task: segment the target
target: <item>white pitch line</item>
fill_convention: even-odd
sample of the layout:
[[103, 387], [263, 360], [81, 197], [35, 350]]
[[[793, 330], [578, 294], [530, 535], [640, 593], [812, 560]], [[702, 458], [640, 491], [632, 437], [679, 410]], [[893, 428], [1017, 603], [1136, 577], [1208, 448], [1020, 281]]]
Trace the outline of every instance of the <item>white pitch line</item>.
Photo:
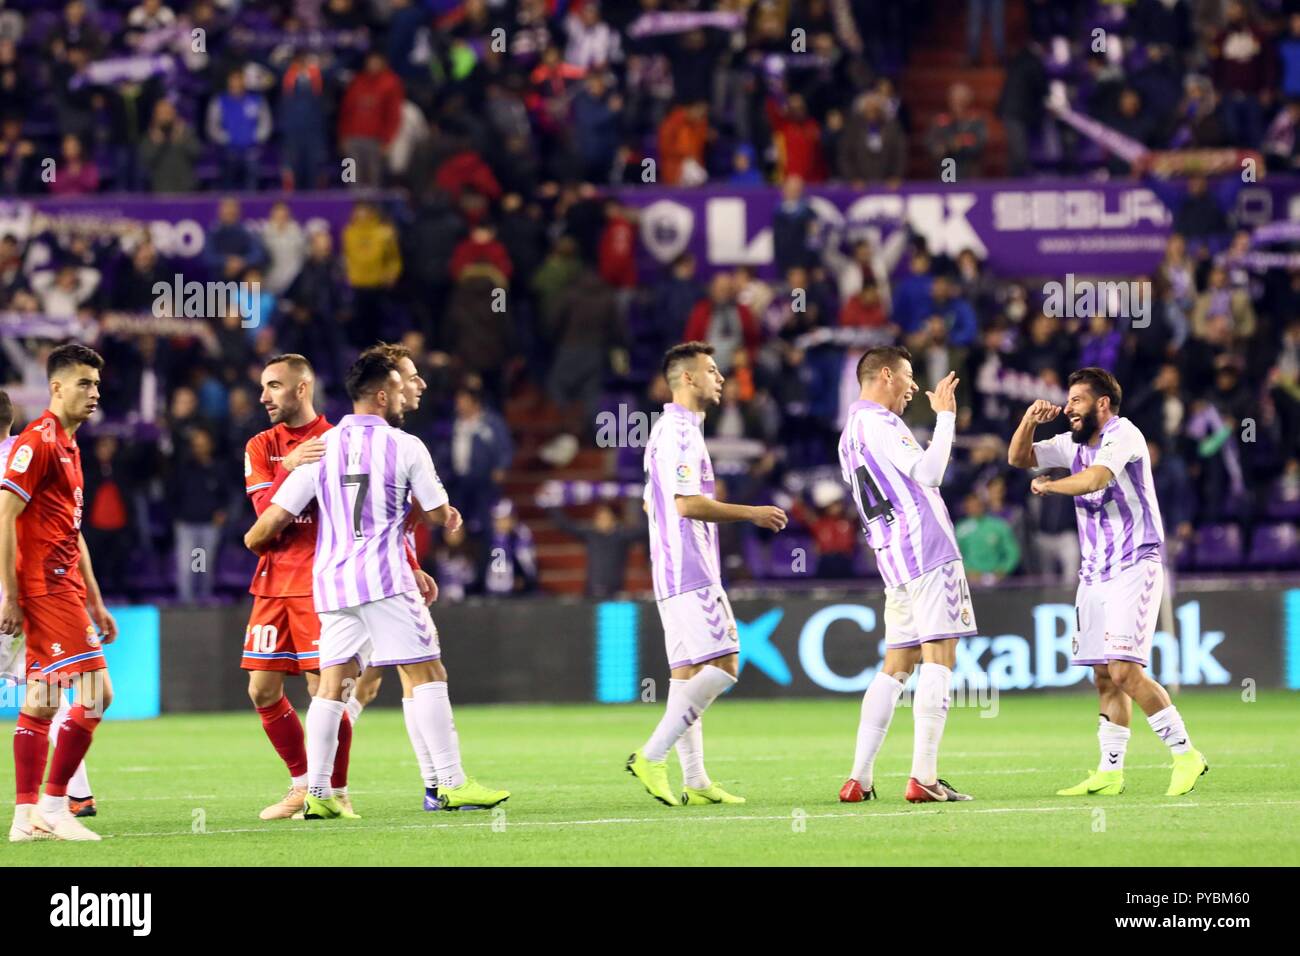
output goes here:
[[[782, 821], [818, 819], [830, 820], [853, 819], [864, 820], [935, 815], [945, 812], [944, 808], [872, 812], [804, 813], [796, 818], [793, 807], [790, 814], [765, 815], [689, 816], [683, 814], [665, 815], [652, 818], [628, 817], [554, 821], [507, 821], [506, 827], [576, 827], [626, 824], [744, 822]], [[1300, 807], [1300, 800], [1290, 801], [1258, 801], [1223, 803], [1173, 803], [1120, 807], [1113, 803], [1026, 807], [964, 808], [955, 812], [964, 815], [1071, 812], [1085, 812], [1101, 807], [1118, 810], [1203, 809], [1213, 810], [1250, 807]], [[283, 827], [284, 832], [346, 834], [361, 831], [393, 832], [411, 830], [492, 828], [496, 820], [470, 823], [437, 823], [379, 826], [344, 824], [331, 827]], [[110, 839], [121, 839], [275, 832], [275, 827], [211, 829], [200, 835], [188, 830], [145, 833], [100, 834]]]

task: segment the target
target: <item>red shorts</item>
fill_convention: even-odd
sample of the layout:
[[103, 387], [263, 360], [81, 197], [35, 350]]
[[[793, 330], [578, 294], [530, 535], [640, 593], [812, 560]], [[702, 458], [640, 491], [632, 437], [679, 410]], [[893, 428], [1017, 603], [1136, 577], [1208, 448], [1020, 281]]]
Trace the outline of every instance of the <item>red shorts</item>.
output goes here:
[[320, 622], [311, 596], [273, 597], [255, 596], [244, 643], [241, 667], [246, 670], [277, 671], [293, 674], [319, 670], [319, 650]]
[[74, 674], [107, 668], [99, 637], [85, 609], [85, 598], [77, 591], [62, 591], [20, 600], [26, 646], [26, 670], [30, 679], [48, 679], [58, 674]]

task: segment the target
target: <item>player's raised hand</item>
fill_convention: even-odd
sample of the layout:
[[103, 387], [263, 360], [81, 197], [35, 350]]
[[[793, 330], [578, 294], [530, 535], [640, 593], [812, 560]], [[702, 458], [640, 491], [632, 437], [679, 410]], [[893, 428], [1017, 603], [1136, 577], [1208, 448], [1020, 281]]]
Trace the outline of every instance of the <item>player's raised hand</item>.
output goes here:
[[88, 608], [89, 614], [94, 624], [100, 633], [102, 643], [106, 644], [113, 643], [118, 635], [118, 627], [114, 619], [102, 602]]
[[318, 436], [294, 448], [282, 460], [283, 467], [288, 471], [292, 471], [300, 466], [313, 463], [320, 460], [323, 456], [325, 445], [323, 438]]
[[1046, 400], [1036, 400], [1027, 410], [1024, 417], [1035, 424], [1045, 424], [1055, 419], [1061, 413], [1062, 408]]
[[947, 411], [956, 413], [955, 389], [960, 380], [956, 378], [955, 372], [949, 372], [935, 387], [934, 391], [927, 391], [926, 394], [935, 413]]
[[22, 624], [22, 613], [16, 596], [5, 595], [0, 604], [0, 634], [15, 634], [20, 631]]
[[773, 506], [758, 506], [752, 509], [753, 513], [750, 521], [756, 526], [771, 531], [778, 532], [784, 529], [788, 522], [788, 517], [783, 509]]

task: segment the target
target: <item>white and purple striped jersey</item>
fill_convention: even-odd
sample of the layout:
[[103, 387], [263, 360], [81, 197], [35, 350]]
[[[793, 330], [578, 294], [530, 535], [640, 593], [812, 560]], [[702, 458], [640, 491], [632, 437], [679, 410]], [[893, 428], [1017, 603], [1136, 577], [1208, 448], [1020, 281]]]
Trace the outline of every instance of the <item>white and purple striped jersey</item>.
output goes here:
[[[0, 442], [0, 477], [3, 477], [7, 468], [8, 461], [11, 454], [13, 445], [15, 444], [19, 436], [18, 434], [12, 434]], [[0, 597], [3, 597], [3, 590], [0, 588]]]
[[668, 403], [651, 430], [644, 457], [646, 481], [644, 499], [648, 517], [652, 577], [656, 599], [661, 600], [712, 585], [721, 586], [720, 555], [716, 524], [680, 516], [676, 509], [675, 496], [714, 496], [715, 482], [712, 464], [700, 427], [703, 417], [675, 403]]
[[914, 480], [910, 473], [924, 452], [908, 427], [897, 415], [877, 403], [865, 399], [852, 403], [838, 447], [843, 480], [849, 485], [870, 547], [875, 551], [878, 569], [887, 587], [898, 587], [960, 557], [953, 526], [939, 491]]
[[381, 417], [369, 415], [348, 415], [323, 436], [326, 451], [318, 462], [294, 469], [271, 501], [297, 516], [314, 499], [318, 502], [317, 539], [313, 573], [314, 608], [319, 612], [341, 610], [418, 588], [406, 555], [405, 522], [413, 502], [427, 512], [448, 503], [448, 496], [436, 472], [429, 451], [419, 439], [388, 425]]
[[1101, 428], [1098, 448], [1075, 443], [1069, 431], [1033, 444], [1038, 468], [1067, 468], [1076, 474], [1093, 465], [1103, 465], [1113, 474], [1113, 480], [1102, 490], [1074, 498], [1082, 559], [1079, 575], [1086, 584], [1109, 580], [1121, 570], [1144, 560], [1162, 560], [1164, 535], [1162, 519], [1155, 492], [1149, 453], [1145, 440], [1139, 429], [1128, 419], [1116, 415]]

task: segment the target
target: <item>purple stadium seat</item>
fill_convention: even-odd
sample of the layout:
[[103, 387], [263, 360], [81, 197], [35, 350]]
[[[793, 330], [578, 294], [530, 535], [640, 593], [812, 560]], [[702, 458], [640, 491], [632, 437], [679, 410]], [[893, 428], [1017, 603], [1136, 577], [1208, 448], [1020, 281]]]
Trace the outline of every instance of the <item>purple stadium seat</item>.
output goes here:
[[1240, 529], [1234, 524], [1211, 524], [1198, 529], [1196, 533], [1196, 566], [1200, 569], [1220, 570], [1237, 569], [1242, 567], [1244, 559]]
[[1247, 561], [1251, 567], [1271, 567], [1286, 568], [1300, 566], [1300, 532], [1293, 523], [1281, 523], [1256, 527]]

